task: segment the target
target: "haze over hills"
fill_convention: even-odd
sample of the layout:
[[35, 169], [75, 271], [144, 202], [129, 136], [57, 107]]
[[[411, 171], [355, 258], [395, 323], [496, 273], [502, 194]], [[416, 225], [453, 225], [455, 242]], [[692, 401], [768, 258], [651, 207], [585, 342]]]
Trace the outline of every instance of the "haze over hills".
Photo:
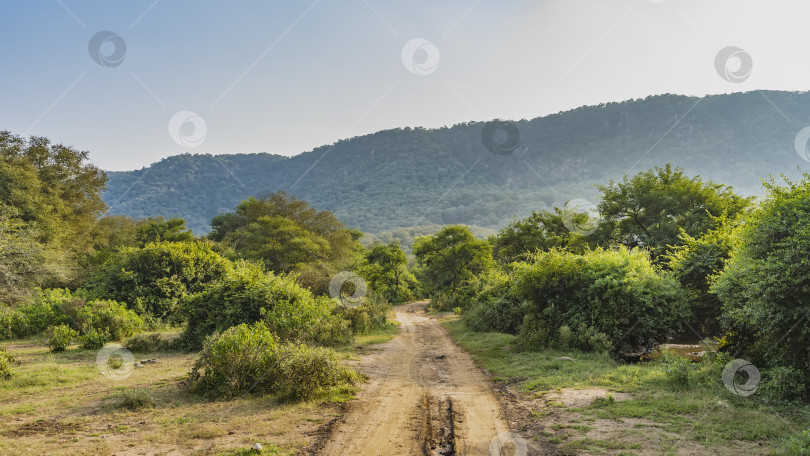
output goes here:
[[[460, 223], [498, 229], [512, 218], [578, 198], [596, 202], [594, 184], [669, 163], [718, 182], [733, 185], [740, 194], [760, 194], [760, 180], [771, 174], [791, 172], [806, 164], [795, 151], [794, 140], [800, 130], [810, 124], [810, 93], [764, 91], [702, 97], [663, 95], [643, 99], [581, 108], [544, 117], [513, 122], [521, 137], [516, 151], [508, 156], [491, 153], [481, 140], [485, 122], [473, 122], [437, 129], [410, 128], [389, 130], [345, 140], [292, 157], [269, 154], [185, 155], [170, 157], [141, 170], [109, 173], [109, 183], [104, 198], [113, 213], [140, 217], [155, 215], [184, 217], [197, 234], [208, 232], [210, 219], [248, 197], [282, 190], [312, 203], [316, 208], [330, 210], [352, 227], [373, 233], [403, 227]], [[506, 140], [496, 134], [496, 141]]]

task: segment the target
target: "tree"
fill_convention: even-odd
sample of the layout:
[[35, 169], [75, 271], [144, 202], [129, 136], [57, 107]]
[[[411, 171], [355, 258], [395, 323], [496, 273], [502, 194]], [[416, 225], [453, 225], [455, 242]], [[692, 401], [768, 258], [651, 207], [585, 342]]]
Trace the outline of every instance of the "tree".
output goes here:
[[595, 222], [589, 218], [590, 214], [579, 212], [568, 207], [560, 208], [554, 207], [553, 212], [547, 211], [535, 211], [527, 218], [513, 221], [507, 226], [499, 231], [497, 235], [490, 237], [490, 242], [493, 246], [493, 256], [503, 264], [524, 260], [537, 251], [547, 251], [554, 248], [564, 248], [571, 251], [580, 252], [588, 249], [596, 244], [596, 235], [572, 232], [566, 225], [566, 217], [570, 217], [568, 222], [583, 226]]
[[[26, 221], [37, 220], [42, 222], [43, 235], [65, 234], [62, 240], [72, 247], [79, 248], [74, 242], [87, 232], [107, 207], [101, 197], [107, 178], [104, 172], [88, 162], [88, 152], [57, 144], [53, 144], [45, 137], [31, 137], [28, 141], [3, 130], [0, 134], [0, 160], [5, 166], [0, 169], [10, 167], [28, 180], [24, 185], [20, 178], [0, 180], [3, 184], [0, 193], [0, 200], [8, 205], [16, 207], [18, 202], [22, 201], [21, 216]], [[12, 198], [22, 193], [28, 193], [24, 199]], [[32, 175], [37, 182], [31, 181]]]
[[270, 271], [285, 273], [299, 269], [307, 263], [327, 260], [330, 252], [330, 246], [328, 241], [322, 237], [298, 225], [292, 220], [279, 216], [262, 216], [240, 230], [232, 232], [225, 236], [224, 242], [229, 245], [245, 259], [262, 261]]
[[27, 140], [6, 131], [0, 131], [0, 206], [7, 221], [16, 233], [25, 233], [29, 251], [38, 250], [45, 255], [29, 256], [28, 268], [38, 271], [39, 279], [50, 285], [74, 284], [82, 275], [85, 268], [81, 258], [92, 250], [92, 238], [89, 233], [106, 207], [100, 196], [106, 182], [106, 174], [87, 162], [88, 153], [61, 145], [53, 145], [47, 138], [33, 137]]
[[650, 249], [654, 260], [659, 261], [671, 245], [680, 245], [681, 230], [690, 236], [697, 237], [717, 227], [719, 217], [725, 215], [733, 219], [750, 204], [751, 199], [738, 196], [728, 186], [703, 181], [699, 176], [691, 178], [685, 175], [682, 169], [667, 164], [664, 168], [655, 168], [639, 173], [630, 179], [626, 175], [621, 182], [610, 181], [608, 185], [596, 186], [603, 194], [598, 208], [606, 231], [611, 241], [630, 247], [642, 246]]
[[417, 238], [414, 244], [413, 251], [423, 271], [425, 277], [435, 290], [449, 289], [454, 296], [458, 287], [462, 282], [469, 279], [491, 267], [492, 263], [492, 249], [489, 243], [475, 238], [467, 227], [451, 224], [432, 236]]
[[[746, 219], [740, 233], [740, 246], [734, 251], [728, 264], [711, 289], [723, 303], [723, 348], [729, 350], [734, 356], [743, 357], [763, 369], [779, 369], [790, 374], [804, 388], [805, 400], [810, 398], [810, 278], [810, 174], [805, 174], [801, 182], [786, 181], [786, 186], [778, 186], [772, 181], [765, 184], [768, 194], [761, 206]], [[793, 392], [800, 396], [799, 388], [793, 388]]]
[[163, 241], [170, 242], [186, 242], [194, 240], [194, 236], [189, 228], [187, 229], [184, 220], [179, 218], [166, 219], [160, 216], [157, 216], [137, 221], [135, 238], [140, 247], [153, 242], [159, 242]]
[[39, 235], [34, 230], [19, 219], [13, 217], [14, 211], [8, 208], [0, 208], [0, 299], [4, 304], [16, 303], [26, 298], [34, 287], [41, 286], [60, 276], [60, 252], [51, 250], [36, 241]]
[[350, 268], [361, 255], [362, 247], [357, 240], [361, 234], [355, 230], [350, 230], [329, 211], [318, 211], [305, 201], [299, 200], [282, 191], [257, 198], [249, 198], [236, 207], [233, 213], [220, 214], [211, 221], [213, 229], [209, 236], [213, 240], [220, 242], [243, 258], [262, 260], [268, 269], [275, 272], [297, 272], [299, 282], [310, 288], [315, 293], [325, 293], [332, 275]]
[[398, 304], [413, 298], [412, 286], [416, 278], [407, 270], [407, 258], [398, 241], [394, 241], [387, 244], [374, 244], [365, 256], [366, 264], [361, 270], [361, 274], [368, 282], [371, 288], [380, 293], [391, 303]]

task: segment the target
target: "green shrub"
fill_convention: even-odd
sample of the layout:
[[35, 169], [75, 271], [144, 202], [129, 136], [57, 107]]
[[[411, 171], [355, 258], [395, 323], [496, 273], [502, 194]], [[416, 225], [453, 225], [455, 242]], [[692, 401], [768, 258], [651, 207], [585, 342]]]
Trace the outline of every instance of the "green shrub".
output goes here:
[[63, 323], [62, 325], [54, 326], [49, 327], [46, 331], [48, 336], [48, 340], [47, 344], [50, 349], [55, 352], [64, 351], [71, 343], [74, 340], [78, 337], [79, 333]]
[[480, 278], [481, 282], [478, 290], [471, 298], [471, 303], [466, 306], [468, 310], [464, 314], [464, 320], [466, 325], [475, 331], [484, 332], [494, 331], [512, 334], [516, 334], [520, 331], [526, 311], [524, 302], [515, 295], [512, 288], [513, 278], [505, 272], [493, 269]]
[[689, 388], [691, 380], [696, 370], [694, 363], [687, 359], [676, 355], [666, 350], [659, 362], [665, 374], [667, 383], [674, 389], [681, 390]]
[[573, 334], [572, 339], [572, 345], [577, 348], [584, 351], [592, 351], [600, 353], [606, 352], [611, 348], [612, 344], [609, 337], [605, 333], [599, 332], [596, 328], [588, 326], [583, 323], [581, 323]]
[[168, 348], [169, 343], [161, 339], [161, 333], [152, 333], [150, 334], [141, 334], [128, 338], [124, 344], [125, 347], [132, 352], [143, 353], [150, 353], [162, 350]]
[[229, 328], [221, 334], [216, 333], [207, 338], [200, 356], [191, 371], [188, 384], [191, 390], [209, 397], [229, 398], [244, 394], [263, 394], [272, 393], [297, 398], [308, 397], [322, 389], [355, 380], [354, 372], [341, 364], [335, 352], [325, 348], [317, 348], [296, 344], [279, 344], [276, 337], [263, 321], [252, 325], [243, 324]]
[[63, 324], [75, 324], [75, 313], [77, 309], [84, 305], [84, 300], [80, 297], [75, 295], [66, 289], [47, 289], [35, 291], [29, 302], [16, 309], [4, 308], [0, 309], [0, 339], [23, 338], [42, 333], [50, 326], [57, 326]]
[[648, 255], [645, 251], [620, 248], [615, 250], [596, 249], [580, 255], [555, 249], [533, 255], [531, 262], [516, 264], [513, 291], [517, 299], [528, 301], [526, 315], [520, 335], [520, 345], [526, 348], [546, 347], [552, 344], [563, 325], [573, 328], [591, 328], [588, 333], [575, 335], [574, 340], [581, 349], [588, 349], [609, 347], [613, 354], [644, 351], [656, 346], [677, 330], [688, 315], [688, 309], [682, 289], [674, 278], [660, 274], [652, 264]]
[[766, 370], [762, 374], [762, 380], [758, 388], [758, 392], [766, 399], [771, 402], [779, 404], [798, 403], [806, 396], [807, 382], [803, 377], [802, 371], [793, 367], [781, 366]]
[[12, 370], [12, 366], [19, 363], [6, 349], [6, 348], [0, 345], [0, 380], [7, 380], [11, 378], [14, 374]]
[[0, 309], [0, 340], [19, 338], [29, 335], [30, 331], [30, 327], [28, 319], [25, 314], [17, 310], [5, 307]]
[[102, 348], [110, 339], [110, 336], [105, 332], [100, 332], [94, 329], [91, 329], [79, 337], [81, 344], [81, 348], [95, 350]]
[[668, 266], [673, 276], [677, 278], [688, 295], [691, 310], [690, 325], [702, 333], [715, 335], [719, 333], [720, 327], [719, 319], [723, 305], [718, 297], [709, 291], [714, 277], [721, 272], [728, 261], [734, 248], [740, 243], [736, 231], [737, 221], [729, 221], [723, 216], [719, 228], [707, 232], [700, 237], [694, 238], [683, 232], [679, 237], [681, 244], [673, 247], [668, 257]]
[[778, 186], [773, 182], [764, 184], [769, 192], [767, 198], [745, 222], [740, 232], [741, 245], [733, 253], [731, 258], [711, 289], [723, 303], [723, 320], [724, 334], [721, 343], [733, 356], [749, 360], [763, 371], [783, 366], [800, 370], [804, 386], [804, 399], [810, 402], [810, 365], [808, 361], [810, 342], [810, 330], [806, 320], [810, 307], [810, 268], [806, 267], [810, 254], [810, 174], [805, 174], [801, 182], [786, 181], [786, 186]]
[[131, 335], [140, 330], [144, 324], [143, 320], [133, 311], [127, 309], [125, 305], [112, 301], [102, 301], [96, 300], [87, 302], [82, 291], [74, 293], [66, 289], [46, 289], [38, 291], [32, 301], [18, 310], [4, 309], [0, 310], [0, 338], [20, 338], [43, 333], [47, 328], [63, 325], [68, 326], [84, 335], [92, 332], [90, 345], [95, 345], [102, 334], [106, 334], [106, 340], [118, 340]]
[[[76, 311], [85, 305], [84, 296], [80, 293], [74, 294], [69, 289], [39, 289], [33, 301], [19, 309], [27, 316], [29, 323], [29, 335], [40, 334], [50, 326], [65, 324], [75, 327]], [[73, 328], [79, 330], [78, 326]]]
[[199, 348], [207, 335], [244, 323], [250, 323], [263, 320], [274, 334], [283, 340], [309, 341], [324, 344], [345, 343], [351, 341], [351, 330], [347, 321], [333, 311], [338, 305], [336, 301], [327, 297], [314, 297], [311, 292], [298, 285], [292, 277], [265, 272], [260, 265], [242, 264], [235, 268], [220, 282], [206, 290], [193, 296], [184, 303], [184, 311], [188, 318], [188, 324], [182, 336], [184, 346], [194, 349]]
[[349, 307], [339, 306], [335, 308], [335, 312], [350, 322], [350, 327], [353, 334], [366, 334], [376, 329], [384, 328], [387, 323], [387, 315], [391, 308], [386, 298], [379, 294], [375, 293], [371, 293], [365, 298], [361, 304], [355, 307]]
[[144, 321], [133, 311], [127, 309], [125, 305], [114, 301], [91, 301], [76, 312], [76, 320], [82, 332], [87, 334], [92, 332], [96, 335], [105, 334], [109, 340], [117, 341], [133, 335], [143, 329]]
[[313, 347], [302, 344], [284, 344], [279, 347], [278, 354], [278, 369], [275, 380], [275, 392], [285, 397], [300, 398], [311, 397], [322, 389], [347, 383], [352, 383], [357, 379], [356, 374], [350, 369], [342, 365], [336, 352], [323, 347]]
[[123, 302], [145, 318], [154, 326], [159, 322], [180, 323], [183, 319], [179, 304], [190, 295], [203, 291], [223, 278], [231, 268], [230, 262], [213, 251], [209, 243], [199, 242], [165, 242], [151, 243], [142, 248], [125, 248], [119, 251], [116, 256], [103, 265], [88, 283], [95, 297]]
[[221, 334], [215, 333], [206, 338], [202, 351], [189, 376], [189, 384], [192, 390], [211, 397], [232, 397], [247, 393], [267, 393], [273, 390], [278, 348], [277, 339], [262, 322], [253, 326], [242, 324], [229, 328]]
[[137, 410], [154, 407], [155, 404], [154, 400], [146, 390], [138, 390], [126, 389], [121, 394], [120, 400], [118, 404], [120, 408], [124, 408], [130, 410]]

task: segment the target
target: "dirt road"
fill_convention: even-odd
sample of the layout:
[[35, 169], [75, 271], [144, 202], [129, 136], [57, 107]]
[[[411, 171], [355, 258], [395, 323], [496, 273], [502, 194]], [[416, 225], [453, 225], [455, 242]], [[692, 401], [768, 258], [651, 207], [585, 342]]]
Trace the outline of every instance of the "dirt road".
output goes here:
[[425, 313], [426, 301], [399, 306], [395, 311], [397, 319], [401, 324], [400, 333], [394, 340], [376, 347], [379, 351], [363, 357], [359, 366], [369, 377], [357, 399], [350, 404], [347, 411], [335, 427], [330, 438], [320, 453], [327, 456], [406, 455], [479, 455], [522, 454], [513, 442], [501, 443], [509, 430], [501, 415], [498, 404], [483, 373], [477, 368], [469, 355], [454, 344], [439, 322]]

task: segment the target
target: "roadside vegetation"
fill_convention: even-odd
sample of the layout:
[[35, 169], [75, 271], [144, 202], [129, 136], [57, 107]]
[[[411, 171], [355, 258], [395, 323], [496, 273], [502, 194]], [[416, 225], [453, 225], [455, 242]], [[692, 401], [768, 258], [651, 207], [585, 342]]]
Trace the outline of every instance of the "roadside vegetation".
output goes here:
[[[24, 139], [2, 132], [0, 142], [0, 249], [0, 393], [0, 452], [38, 451], [43, 453], [110, 454], [124, 445], [199, 450], [204, 453], [237, 452], [259, 442], [266, 454], [290, 454], [300, 450], [305, 439], [299, 428], [312, 432], [339, 413], [336, 405], [351, 398], [361, 377], [347, 364], [359, 347], [390, 339], [396, 328], [387, 320], [391, 304], [415, 298], [419, 292], [398, 245], [364, 247], [357, 241], [362, 233], [349, 229], [332, 215], [283, 193], [248, 200], [212, 221], [215, 228], [210, 237], [194, 235], [181, 219], [108, 217], [100, 196], [107, 176], [86, 161], [87, 153], [51, 143], [43, 138]], [[280, 420], [285, 424], [267, 432], [256, 430], [262, 417], [267, 421]], [[343, 270], [350, 279], [330, 291], [331, 280]], [[357, 287], [364, 280], [351, 270], [363, 274], [371, 287]]]
[[[737, 196], [729, 189], [666, 165], [598, 187], [602, 200], [591, 212], [568, 206], [517, 220], [483, 244], [461, 226], [449, 227], [428, 239], [417, 239], [414, 245], [419, 275], [437, 311], [452, 311], [462, 317], [447, 324], [462, 345], [472, 351], [486, 369], [538, 397], [571, 396], [565, 389], [601, 390], [608, 395], [569, 407], [571, 423], [556, 423], [567, 431], [545, 435], [559, 442], [563, 450], [633, 454], [651, 443], [628, 434], [644, 432], [620, 425], [622, 433], [600, 433], [587, 423], [576, 433], [577, 420], [651, 420], [638, 426], [659, 426], [656, 448], [662, 452], [713, 451], [736, 442], [767, 446], [769, 452], [791, 454], [806, 434], [810, 397], [810, 310], [808, 306], [810, 199], [810, 174], [799, 181], [766, 181], [767, 198], [759, 202]], [[666, 351], [668, 341], [689, 340], [693, 345], [691, 356]], [[618, 402], [612, 392], [630, 395]], [[622, 445], [626, 441], [638, 443], [638, 447]]]

